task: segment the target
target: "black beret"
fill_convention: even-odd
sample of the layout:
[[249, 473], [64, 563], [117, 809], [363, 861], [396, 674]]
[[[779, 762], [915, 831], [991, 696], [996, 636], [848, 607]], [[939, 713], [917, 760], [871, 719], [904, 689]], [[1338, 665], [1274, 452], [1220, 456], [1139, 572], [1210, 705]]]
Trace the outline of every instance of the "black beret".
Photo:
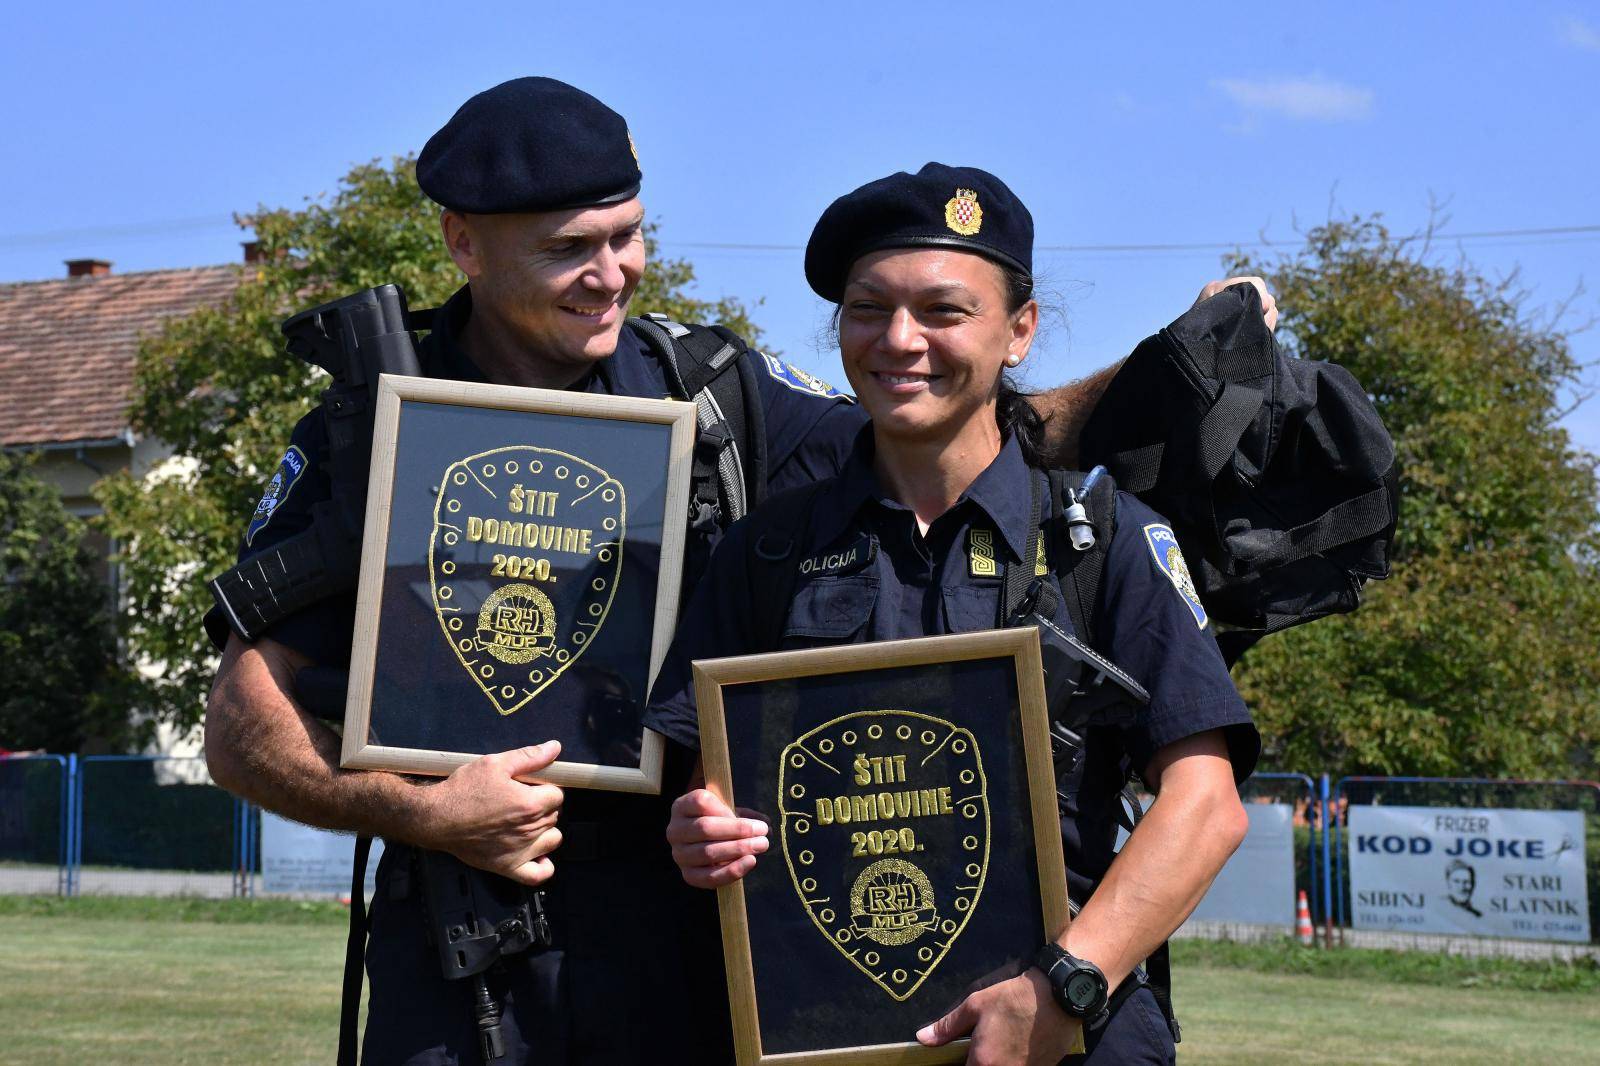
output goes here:
[[813, 290], [830, 302], [840, 303], [850, 265], [865, 254], [889, 248], [933, 246], [966, 250], [1031, 276], [1033, 224], [1030, 212], [999, 178], [982, 170], [930, 162], [914, 175], [902, 172], [873, 181], [834, 201], [818, 221], [805, 251], [805, 274]]
[[423, 192], [442, 206], [468, 213], [542, 212], [624, 201], [637, 194], [642, 179], [636, 153], [624, 118], [592, 96], [560, 81], [542, 77], [526, 77], [505, 82], [470, 98], [425, 145], [417, 161], [417, 181]]

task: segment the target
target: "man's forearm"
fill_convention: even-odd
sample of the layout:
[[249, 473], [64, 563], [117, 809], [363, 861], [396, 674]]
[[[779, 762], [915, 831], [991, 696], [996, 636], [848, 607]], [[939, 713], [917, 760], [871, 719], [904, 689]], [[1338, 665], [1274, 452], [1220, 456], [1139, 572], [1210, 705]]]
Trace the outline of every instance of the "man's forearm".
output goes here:
[[335, 733], [296, 705], [289, 696], [295, 664], [285, 649], [259, 648], [233, 640], [227, 650], [206, 711], [206, 756], [214, 779], [225, 788], [265, 808], [310, 825], [426, 843], [426, 791], [435, 784], [384, 772], [343, 770], [339, 766], [340, 740]]
[[1030, 397], [1030, 401], [1044, 421], [1043, 457], [1048, 466], [1073, 470], [1079, 466], [1079, 438], [1092, 413], [1123, 363], [1119, 361], [1080, 380], [1068, 383]]
[[1238, 799], [1224, 748], [1221, 754], [1200, 756], [1206, 764], [1188, 765], [1185, 759], [1169, 768], [1158, 797], [1071, 926], [1065, 942], [1071, 952], [1098, 965], [1114, 988], [1188, 917], [1243, 838], [1248, 822]]

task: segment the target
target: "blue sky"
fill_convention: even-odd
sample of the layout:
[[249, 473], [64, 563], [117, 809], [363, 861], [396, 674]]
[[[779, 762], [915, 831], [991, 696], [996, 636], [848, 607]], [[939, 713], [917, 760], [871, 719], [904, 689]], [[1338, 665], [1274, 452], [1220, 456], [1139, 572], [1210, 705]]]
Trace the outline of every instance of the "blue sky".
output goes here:
[[[66, 257], [108, 257], [118, 272], [236, 260], [243, 237], [227, 219], [258, 204], [293, 205], [332, 186], [352, 163], [414, 150], [474, 91], [529, 72], [560, 77], [595, 93], [629, 118], [646, 173], [645, 198], [666, 252], [695, 262], [703, 293], [763, 301], [755, 316], [791, 361], [837, 380], [837, 360], [819, 336], [827, 309], [803, 284], [800, 249], [823, 206], [858, 183], [935, 159], [997, 172], [1033, 209], [1039, 246], [1210, 245], [1286, 240], [1335, 213], [1382, 212], [1396, 231], [1417, 231], [1441, 203], [1444, 234], [1600, 226], [1600, 4], [1525, 3], [1279, 5], [878, 3], [742, 4], [112, 4], [32, 5], [9, 16], [8, 58], [0, 72], [0, 137], [8, 148], [0, 182], [0, 280], [60, 277]], [[1046, 385], [1102, 366], [1180, 312], [1218, 268], [1219, 251], [1207, 249], [1040, 252], [1039, 263], [1065, 314], [1031, 362], [1029, 381]], [[1464, 256], [1494, 276], [1518, 270], [1534, 307], [1559, 305], [1586, 280], [1596, 287], [1571, 303], [1570, 324], [1600, 316], [1600, 230], [1582, 233], [1437, 241], [1443, 259]], [[1600, 453], [1600, 398], [1568, 419], [1576, 440]], [[1600, 361], [1600, 330], [1574, 336], [1580, 357]]]

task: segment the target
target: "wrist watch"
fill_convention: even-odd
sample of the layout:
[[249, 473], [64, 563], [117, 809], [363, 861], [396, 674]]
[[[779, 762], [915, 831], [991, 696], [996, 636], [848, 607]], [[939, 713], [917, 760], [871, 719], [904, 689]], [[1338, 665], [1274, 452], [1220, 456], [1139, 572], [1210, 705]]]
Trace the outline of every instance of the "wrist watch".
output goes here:
[[1065, 1013], [1092, 1026], [1098, 1022], [1107, 1009], [1108, 983], [1102, 971], [1091, 962], [1075, 957], [1053, 942], [1047, 942], [1037, 953], [1034, 963], [1044, 974], [1050, 984], [1053, 998]]

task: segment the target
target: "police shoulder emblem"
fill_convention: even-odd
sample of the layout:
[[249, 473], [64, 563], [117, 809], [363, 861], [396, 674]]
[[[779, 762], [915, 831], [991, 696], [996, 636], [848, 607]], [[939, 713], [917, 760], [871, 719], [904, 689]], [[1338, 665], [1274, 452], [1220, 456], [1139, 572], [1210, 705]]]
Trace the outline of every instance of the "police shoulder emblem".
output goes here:
[[307, 465], [306, 457], [298, 446], [290, 445], [269, 482], [264, 488], [245, 534], [245, 544], [250, 546], [255, 535], [266, 526], [277, 509], [287, 497], [303, 473]]
[[974, 190], [957, 188], [953, 197], [945, 204], [945, 220], [949, 229], [962, 236], [973, 236], [979, 233], [983, 219], [983, 213]]
[[827, 398], [836, 398], [844, 395], [826, 382], [802, 370], [762, 351], [761, 357], [769, 375], [775, 380], [793, 390]]
[[782, 853], [800, 903], [818, 932], [874, 985], [896, 1001], [906, 1001], [942, 961], [977, 909], [989, 866], [991, 830], [986, 778], [976, 736], [948, 721], [910, 710], [873, 710], [844, 715], [807, 732], [783, 749], [778, 784]]
[[1209, 617], [1200, 601], [1196, 587], [1171, 528], [1165, 524], [1153, 523], [1144, 526], [1143, 531], [1156, 565], [1169, 579], [1194, 616], [1198, 626], [1204, 629]]

